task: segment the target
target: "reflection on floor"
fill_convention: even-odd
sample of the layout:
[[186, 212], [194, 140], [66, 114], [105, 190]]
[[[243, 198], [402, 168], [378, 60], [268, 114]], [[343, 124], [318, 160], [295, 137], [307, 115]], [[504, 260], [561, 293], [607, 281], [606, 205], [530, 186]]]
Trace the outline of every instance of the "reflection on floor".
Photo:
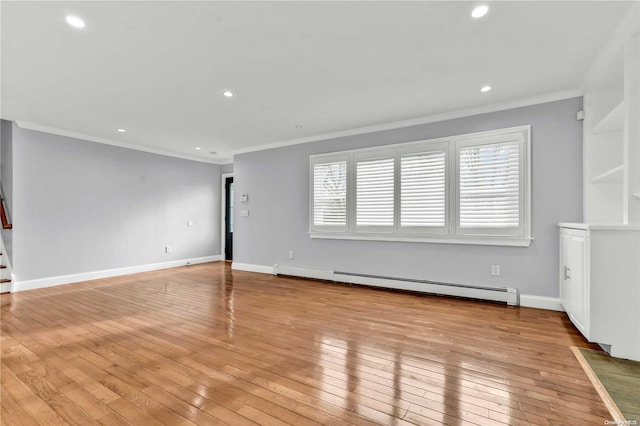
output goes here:
[[564, 313], [389, 291], [231, 270], [224, 261], [2, 295], [1, 424], [126, 424], [143, 425], [268, 424], [397, 425], [426, 424], [517, 425], [544, 424], [603, 424], [609, 413], [573, 355], [570, 346], [591, 347], [573, 327]]

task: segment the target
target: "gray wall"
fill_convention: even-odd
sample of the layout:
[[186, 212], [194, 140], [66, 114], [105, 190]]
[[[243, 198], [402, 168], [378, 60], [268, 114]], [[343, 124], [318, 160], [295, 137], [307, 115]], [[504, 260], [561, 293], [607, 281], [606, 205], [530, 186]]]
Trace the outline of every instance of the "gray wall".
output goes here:
[[[0, 180], [5, 198], [5, 204], [7, 208], [7, 214], [10, 221], [12, 221], [13, 215], [13, 148], [12, 123], [5, 120], [0, 120]], [[13, 230], [0, 229], [1, 235], [5, 246], [6, 254], [13, 265]]]
[[[220, 254], [220, 166], [168, 157], [13, 127], [14, 194], [14, 248], [13, 271], [18, 281], [208, 256]], [[172, 246], [173, 253], [164, 253], [164, 245]], [[194, 220], [194, 226], [187, 227], [187, 220]]]
[[[234, 234], [234, 262], [270, 266], [274, 264], [460, 283], [517, 287], [522, 294], [558, 297], [557, 263], [558, 253], [557, 222], [582, 221], [582, 124], [574, 118], [582, 106], [582, 97], [566, 100], [405, 128], [335, 139], [237, 155], [234, 162], [234, 179], [237, 198], [243, 193], [249, 194], [249, 203], [243, 204], [236, 199], [236, 226]], [[528, 248], [441, 244], [310, 239], [308, 235], [309, 183], [309, 156], [314, 154], [405, 142], [495, 129], [526, 124], [532, 125], [532, 230], [535, 241]], [[501, 277], [490, 276], [491, 264], [501, 264]], [[239, 217], [239, 209], [250, 209], [250, 217]], [[288, 250], [294, 250], [295, 260], [288, 260]]]
[[233, 173], [233, 164], [231, 163], [232, 164], [227, 164], [221, 165], [221, 173]]

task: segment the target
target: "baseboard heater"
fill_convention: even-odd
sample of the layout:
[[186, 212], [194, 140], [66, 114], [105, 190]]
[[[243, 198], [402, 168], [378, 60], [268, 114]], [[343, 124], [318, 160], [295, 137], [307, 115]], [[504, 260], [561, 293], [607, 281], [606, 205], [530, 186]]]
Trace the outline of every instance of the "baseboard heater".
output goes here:
[[317, 279], [345, 283], [411, 291], [432, 294], [501, 302], [511, 306], [520, 306], [518, 290], [513, 288], [502, 288], [460, 284], [439, 282], [435, 281], [352, 273], [345, 272], [281, 266], [276, 264], [273, 269], [275, 275], [281, 275]]

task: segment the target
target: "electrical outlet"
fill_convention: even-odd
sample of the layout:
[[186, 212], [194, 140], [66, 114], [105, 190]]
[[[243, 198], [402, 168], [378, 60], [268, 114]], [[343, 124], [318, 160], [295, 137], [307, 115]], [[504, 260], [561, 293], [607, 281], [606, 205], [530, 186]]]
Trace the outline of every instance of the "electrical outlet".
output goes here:
[[500, 265], [498, 264], [492, 264], [491, 267], [491, 274], [494, 276], [499, 276], [500, 274]]
[[288, 258], [290, 259], [294, 259], [294, 251], [292, 250], [290, 250], [288, 254]]
[[171, 246], [165, 246], [165, 253], [171, 253], [172, 251], [172, 250]]

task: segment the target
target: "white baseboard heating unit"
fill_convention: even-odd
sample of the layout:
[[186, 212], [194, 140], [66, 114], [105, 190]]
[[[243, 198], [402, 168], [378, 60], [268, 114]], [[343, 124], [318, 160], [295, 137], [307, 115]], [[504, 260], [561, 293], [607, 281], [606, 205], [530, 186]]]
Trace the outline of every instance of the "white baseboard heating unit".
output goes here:
[[345, 283], [411, 291], [432, 294], [502, 302], [512, 306], [520, 306], [518, 290], [513, 288], [502, 288], [460, 284], [448, 283], [424, 280], [351, 273], [345, 272], [281, 266], [276, 264], [273, 269], [275, 275], [282, 275], [324, 280]]

